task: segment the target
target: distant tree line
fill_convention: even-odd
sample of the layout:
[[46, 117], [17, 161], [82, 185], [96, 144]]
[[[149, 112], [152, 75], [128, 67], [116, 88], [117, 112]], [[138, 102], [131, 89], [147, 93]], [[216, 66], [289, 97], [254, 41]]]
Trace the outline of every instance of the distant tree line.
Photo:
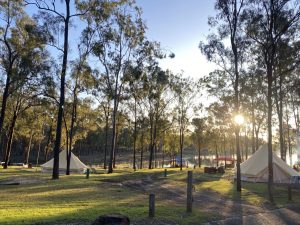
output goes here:
[[[0, 130], [3, 168], [8, 167], [12, 155], [22, 157], [24, 163], [39, 163], [48, 160], [50, 156], [54, 156], [53, 179], [59, 179], [59, 153], [61, 149], [67, 149], [67, 175], [69, 173], [71, 151], [75, 151], [82, 155], [97, 151], [102, 155], [98, 162], [103, 162], [103, 167], [111, 173], [116, 164], [116, 149], [122, 148], [133, 153], [132, 161], [133, 169], [143, 166], [143, 161], [147, 160], [150, 169], [156, 166], [156, 153], [163, 150], [167, 156], [169, 150], [174, 156], [178, 150], [177, 146], [167, 147], [168, 133], [171, 129], [176, 137], [178, 132], [181, 154], [184, 146], [184, 135], [187, 131], [194, 104], [191, 104], [198, 93], [198, 82], [159, 67], [159, 61], [167, 57], [173, 58], [175, 53], [165, 52], [158, 42], [148, 40], [145, 35], [146, 27], [142, 19], [141, 10], [132, 0], [122, 1], [77, 1], [9, 0], [0, 2], [1, 14], [0, 42], [1, 46], [1, 109]], [[144, 158], [144, 152], [149, 152], [149, 159]], [[136, 166], [138, 156], [140, 165]]]

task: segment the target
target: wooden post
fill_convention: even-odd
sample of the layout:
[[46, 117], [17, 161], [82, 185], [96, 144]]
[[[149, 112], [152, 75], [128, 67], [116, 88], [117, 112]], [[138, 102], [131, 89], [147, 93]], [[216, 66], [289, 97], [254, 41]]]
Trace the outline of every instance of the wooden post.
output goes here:
[[90, 170], [89, 167], [86, 171], [86, 179], [89, 179]]
[[288, 200], [291, 201], [292, 201], [292, 189], [290, 185], [288, 187]]
[[155, 217], [155, 196], [154, 194], [150, 194], [149, 197], [149, 217], [151, 217], [151, 218]]
[[193, 173], [192, 171], [188, 171], [187, 186], [187, 213], [191, 213], [192, 211], [192, 207], [193, 197], [192, 193], [193, 189]]
[[164, 177], [167, 177], [167, 169], [165, 169], [164, 172]]

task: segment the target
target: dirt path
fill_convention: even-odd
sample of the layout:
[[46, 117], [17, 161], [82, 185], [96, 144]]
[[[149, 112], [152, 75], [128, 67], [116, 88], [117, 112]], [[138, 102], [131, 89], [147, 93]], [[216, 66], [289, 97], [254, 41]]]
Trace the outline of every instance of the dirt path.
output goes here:
[[299, 225], [300, 223], [300, 207], [298, 206], [299, 207], [286, 208], [282, 208], [263, 212], [240, 216], [234, 216], [223, 220], [213, 221], [203, 224], [206, 225], [242, 225], [240, 224], [247, 225], [263, 225], [267, 224], [276, 225]]
[[[268, 206], [254, 206], [242, 201], [235, 201], [223, 198], [222, 196], [217, 193], [210, 191], [198, 191], [196, 190], [193, 195], [194, 201], [193, 207], [195, 208], [200, 207], [204, 213], [216, 214], [216, 220], [206, 222], [201, 225], [263, 225], [267, 224], [274, 225], [300, 225], [300, 204], [285, 208], [276, 208]], [[160, 178], [155, 178], [148, 176], [143, 179], [131, 180], [125, 181], [121, 183], [115, 183], [116, 185], [136, 191], [146, 195], [153, 193], [156, 195], [157, 200], [169, 201], [178, 204], [185, 204], [186, 200], [186, 189], [185, 185], [173, 185], [166, 181], [168, 179]], [[177, 225], [179, 224], [173, 221], [145, 218], [138, 221], [131, 221], [131, 225]], [[71, 223], [63, 225], [89, 225], [92, 223]], [[186, 224], [189, 225], [198, 225], [201, 223], [195, 223], [193, 224]], [[108, 178], [106, 182], [111, 183], [111, 182]]]
[[[282, 208], [278, 209], [267, 205], [265, 206], [255, 206], [242, 201], [235, 201], [224, 198], [217, 193], [210, 191], [195, 191], [193, 195], [194, 201], [194, 207], [201, 207], [204, 212], [217, 214], [218, 220], [205, 223], [205, 225], [250, 225], [255, 224], [259, 225], [268, 224], [277, 225], [292, 224], [290, 225], [298, 224], [300, 225], [300, 206], [295, 206], [291, 208]], [[157, 198], [178, 203], [185, 203], [186, 199], [186, 186], [178, 186], [171, 185], [164, 181], [164, 179], [153, 179], [149, 176], [141, 180], [132, 180], [121, 183], [124, 187], [143, 192], [144, 194], [155, 193]], [[167, 222], [161, 222], [157, 221], [153, 223], [143, 223], [144, 225], [149, 224], [168, 224]], [[169, 224], [175, 224], [176, 223], [169, 222]]]

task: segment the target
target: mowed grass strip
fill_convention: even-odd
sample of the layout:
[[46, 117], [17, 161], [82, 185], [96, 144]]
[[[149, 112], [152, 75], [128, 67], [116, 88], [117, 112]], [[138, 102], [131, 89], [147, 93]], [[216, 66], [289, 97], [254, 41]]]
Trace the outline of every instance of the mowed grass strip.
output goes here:
[[[125, 212], [132, 215], [138, 215], [147, 209], [140, 206], [146, 205], [146, 196], [138, 195], [121, 187], [101, 182], [101, 175], [94, 175], [89, 179], [85, 179], [84, 175], [61, 176], [60, 180], [49, 180], [49, 173], [46, 179], [43, 174], [37, 173], [31, 173], [32, 178], [40, 177], [44, 177], [43, 183], [39, 184], [29, 184], [0, 186], [0, 195], [2, 206], [0, 209], [0, 224], [27, 224], [39, 222], [56, 222], [54, 223], [81, 221], [90, 221], [96, 218], [99, 214], [115, 212]], [[11, 171], [1, 171], [1, 175], [5, 173], [10, 173], [14, 176], [21, 176], [24, 174], [23, 170], [17, 171], [14, 169]], [[137, 202], [140, 204], [135, 204]]]

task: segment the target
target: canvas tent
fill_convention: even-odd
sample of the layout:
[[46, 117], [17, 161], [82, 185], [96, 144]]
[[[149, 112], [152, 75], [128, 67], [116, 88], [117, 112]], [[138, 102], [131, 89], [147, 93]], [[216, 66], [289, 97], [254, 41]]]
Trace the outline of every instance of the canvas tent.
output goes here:
[[[241, 178], [243, 181], [258, 182], [268, 182], [268, 144], [260, 146], [260, 147], [248, 160], [241, 164]], [[273, 152], [273, 173], [274, 183], [290, 183], [292, 176], [300, 176], [300, 174], [293, 169], [288, 165]]]
[[[83, 173], [88, 167], [83, 163], [79, 160], [79, 158], [72, 153], [71, 152], [70, 167], [70, 171], [74, 173]], [[65, 173], [67, 165], [67, 154], [66, 150], [62, 150], [59, 155], [59, 172], [61, 173]], [[54, 159], [52, 159], [45, 163], [46, 164], [41, 165], [42, 171], [43, 172], [52, 172]]]

